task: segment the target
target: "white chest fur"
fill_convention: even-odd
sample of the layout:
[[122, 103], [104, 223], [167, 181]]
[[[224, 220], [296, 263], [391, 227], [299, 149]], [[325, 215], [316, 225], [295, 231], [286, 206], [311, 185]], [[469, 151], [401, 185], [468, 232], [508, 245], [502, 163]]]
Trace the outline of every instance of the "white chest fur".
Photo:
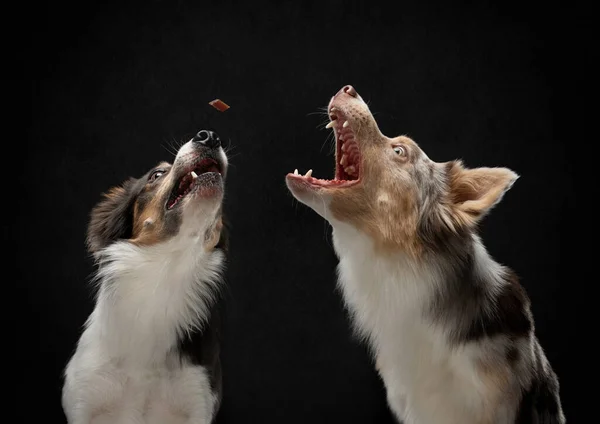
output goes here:
[[473, 363], [481, 352], [476, 346], [451, 347], [447, 342], [443, 329], [427, 319], [424, 311], [440, 278], [439, 271], [432, 267], [418, 266], [399, 255], [392, 257], [376, 255], [369, 238], [343, 223], [335, 223], [333, 234], [334, 245], [340, 261], [338, 269], [340, 287], [358, 333], [368, 341], [376, 360], [378, 369], [385, 383], [390, 407], [399, 418], [410, 424], [462, 424], [484, 422], [486, 390], [485, 384], [478, 378]]
[[214, 399], [211, 394], [209, 381], [203, 368], [180, 362], [172, 353], [178, 336], [202, 324], [207, 317], [211, 296], [218, 282], [223, 260], [222, 252], [205, 252], [201, 241], [177, 238], [177, 246], [172, 242], [150, 247], [139, 248], [127, 243], [117, 243], [107, 249], [99, 274], [100, 287], [95, 309], [89, 318], [75, 353], [66, 370], [63, 394], [63, 405], [70, 423], [118, 423], [189, 422], [208, 423], [211, 418]]

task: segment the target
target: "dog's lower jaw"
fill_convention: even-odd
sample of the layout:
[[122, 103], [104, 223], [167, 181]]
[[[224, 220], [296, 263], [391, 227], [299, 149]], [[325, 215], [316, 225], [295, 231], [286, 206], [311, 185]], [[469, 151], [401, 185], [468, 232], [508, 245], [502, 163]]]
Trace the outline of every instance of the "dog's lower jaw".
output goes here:
[[308, 183], [288, 177], [286, 179], [286, 184], [290, 192], [292, 193], [296, 200], [311, 208], [324, 219], [328, 220], [330, 215], [329, 208], [329, 204], [331, 199], [326, 190], [328, 189], [311, 187]]

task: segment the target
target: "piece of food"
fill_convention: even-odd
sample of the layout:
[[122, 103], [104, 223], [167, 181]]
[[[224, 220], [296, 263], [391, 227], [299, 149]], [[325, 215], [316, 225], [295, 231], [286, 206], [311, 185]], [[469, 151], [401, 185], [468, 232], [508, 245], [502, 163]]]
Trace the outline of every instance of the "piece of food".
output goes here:
[[222, 112], [223, 112], [231, 107], [230, 106], [226, 104], [226, 103], [219, 99], [212, 100], [214, 101], [209, 102], [209, 104], [218, 110]]

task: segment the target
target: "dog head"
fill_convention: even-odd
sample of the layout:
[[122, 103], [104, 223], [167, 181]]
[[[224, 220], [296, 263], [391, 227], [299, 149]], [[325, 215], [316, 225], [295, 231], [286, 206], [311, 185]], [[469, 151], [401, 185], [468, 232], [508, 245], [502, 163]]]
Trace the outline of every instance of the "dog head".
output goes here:
[[497, 203], [518, 177], [514, 172], [506, 168], [486, 168], [468, 169], [458, 160], [440, 163], [432, 161], [413, 140], [405, 136], [389, 137], [382, 134], [368, 106], [352, 86], [345, 86], [329, 101], [328, 112], [336, 140], [335, 175], [333, 180], [316, 179], [311, 175], [287, 174], [286, 184], [295, 198], [313, 209], [331, 223], [342, 222], [349, 224], [371, 237], [377, 246], [402, 250], [417, 255], [445, 234], [457, 234], [471, 229]]
[[140, 178], [130, 178], [121, 185], [113, 188], [103, 195], [103, 199], [93, 208], [87, 234], [87, 244], [90, 252], [96, 254], [114, 242], [124, 240], [140, 246], [153, 245], [165, 242], [176, 237], [200, 237], [207, 249], [212, 249], [224, 242], [222, 235], [222, 202], [224, 194], [224, 184], [228, 162], [217, 134], [211, 131], [202, 130], [180, 148], [172, 164], [165, 162], [159, 163]]

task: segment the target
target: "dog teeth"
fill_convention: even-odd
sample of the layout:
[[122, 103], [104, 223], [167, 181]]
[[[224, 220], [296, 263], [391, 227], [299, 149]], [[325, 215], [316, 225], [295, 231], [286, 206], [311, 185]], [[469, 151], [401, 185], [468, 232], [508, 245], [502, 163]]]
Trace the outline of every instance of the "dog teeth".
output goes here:
[[304, 176], [305, 177], [310, 177], [312, 176], [312, 172], [313, 172], [311, 168]]
[[340, 164], [340, 165], [345, 166], [347, 163], [347, 156], [348, 155], [344, 154], [341, 159]]
[[344, 139], [342, 134], [341, 133], [338, 135], [338, 139], [341, 141], [345, 140]]
[[346, 150], [346, 146], [344, 142], [341, 146], [342, 153], [343, 152], [347, 151]]
[[194, 179], [198, 178], [198, 175], [193, 171], [191, 171], [191, 175]]
[[299, 175], [298, 169], [295, 169], [294, 174], [295, 175]]
[[345, 121], [343, 125], [343, 129], [344, 128], [348, 127], [349, 123], [348, 121]]
[[332, 128], [335, 124], [335, 121], [333, 120], [331, 121], [327, 124], [325, 128], [330, 129], [328, 128]]

